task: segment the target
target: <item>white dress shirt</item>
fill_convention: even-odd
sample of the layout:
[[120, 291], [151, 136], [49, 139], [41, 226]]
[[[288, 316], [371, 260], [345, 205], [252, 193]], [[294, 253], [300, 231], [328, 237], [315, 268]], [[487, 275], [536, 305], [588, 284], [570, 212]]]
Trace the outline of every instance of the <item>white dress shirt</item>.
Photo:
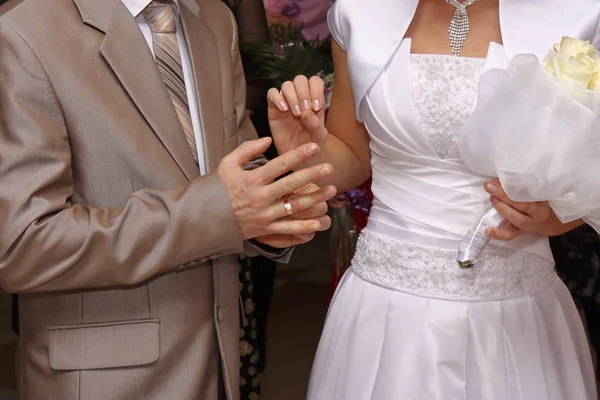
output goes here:
[[[199, 106], [198, 97], [194, 83], [191, 61], [179, 17], [179, 11], [177, 6], [173, 4], [176, 22], [176, 34], [179, 46], [184, 79], [192, 125], [194, 133], [197, 148], [199, 169], [202, 176], [206, 173], [203, 141], [198, 104]], [[153, 55], [154, 51], [152, 33], [150, 26], [141, 12], [145, 8], [151, 3], [151, 0], [121, 0], [135, 18], [142, 33]]]

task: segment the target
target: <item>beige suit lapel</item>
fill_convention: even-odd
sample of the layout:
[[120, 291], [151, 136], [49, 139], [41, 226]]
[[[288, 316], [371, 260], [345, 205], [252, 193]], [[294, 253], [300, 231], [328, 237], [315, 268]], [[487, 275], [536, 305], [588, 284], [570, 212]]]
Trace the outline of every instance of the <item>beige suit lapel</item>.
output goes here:
[[[223, 123], [222, 88], [220, 61], [216, 41], [218, 40], [210, 29], [202, 9], [202, 1], [197, 11], [192, 5], [199, 5], [188, 0], [179, 0], [181, 20], [191, 60], [199, 102], [199, 111], [201, 120], [206, 166], [208, 172], [215, 171], [224, 154], [224, 143], [225, 137]], [[205, 2], [204, 6], [209, 6]]]
[[74, 0], [85, 23], [105, 33], [104, 39], [100, 47], [100, 52], [146, 120], [184, 173], [190, 179], [198, 174], [198, 168], [192, 156], [179, 121], [154, 60], [145, 40], [135, 20], [127, 8], [118, 0]]

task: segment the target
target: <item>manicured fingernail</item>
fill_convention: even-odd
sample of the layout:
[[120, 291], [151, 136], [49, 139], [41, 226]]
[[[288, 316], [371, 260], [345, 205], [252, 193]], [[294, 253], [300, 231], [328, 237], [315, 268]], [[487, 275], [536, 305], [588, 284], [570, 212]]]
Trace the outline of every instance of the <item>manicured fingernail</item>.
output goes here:
[[296, 106], [295, 104], [293, 108], [294, 110], [294, 114], [297, 115], [301, 115], [301, 111], [300, 106], [296, 104]]
[[306, 150], [306, 154], [308, 155], [312, 155], [316, 154], [319, 150], [319, 146], [315, 144], [308, 146]]
[[494, 193], [498, 191], [498, 188], [493, 184], [488, 182], [487, 184], [486, 182], [486, 187], [489, 192]]
[[337, 192], [335, 187], [331, 186], [327, 188], [325, 194], [329, 197], [333, 197], [336, 193]]
[[330, 173], [331, 171], [331, 167], [328, 165], [322, 166], [320, 171], [322, 175], [326, 175]]
[[494, 234], [493, 230], [488, 228], [485, 232], [486, 236], [490, 237], [490, 238], [494, 236]]
[[284, 112], [289, 110], [287, 109], [289, 109], [287, 105], [284, 101], [281, 101], [279, 102], [280, 110]]
[[303, 109], [305, 110], [309, 110], [310, 108], [310, 104], [308, 100], [304, 100], [302, 104], [303, 105]]
[[316, 98], [313, 102], [313, 107], [315, 111], [319, 111], [320, 109], [320, 101], [317, 99]]

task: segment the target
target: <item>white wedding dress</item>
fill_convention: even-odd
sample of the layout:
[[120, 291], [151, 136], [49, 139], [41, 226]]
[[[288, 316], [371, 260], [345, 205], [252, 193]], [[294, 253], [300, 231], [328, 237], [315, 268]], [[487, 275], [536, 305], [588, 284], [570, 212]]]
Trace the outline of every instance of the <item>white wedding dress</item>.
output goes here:
[[[476, 100], [477, 83], [482, 70], [499, 64], [505, 58], [503, 46], [491, 43], [487, 59], [460, 58], [441, 55], [415, 55], [410, 53], [411, 39], [404, 40], [362, 100], [358, 111], [371, 136], [374, 203], [368, 224], [359, 240], [351, 269], [345, 275], [334, 297], [315, 359], [308, 394], [308, 400], [596, 400], [596, 385], [590, 352], [582, 323], [569, 292], [557, 276], [547, 238], [534, 234], [528, 234], [511, 243], [491, 243], [473, 269], [461, 271], [456, 262], [458, 244], [464, 235], [492, 205], [482, 185], [490, 178], [474, 174], [461, 161], [456, 146], [458, 129], [470, 113]], [[329, 17], [332, 33], [343, 48], [344, 42], [333, 7]]]

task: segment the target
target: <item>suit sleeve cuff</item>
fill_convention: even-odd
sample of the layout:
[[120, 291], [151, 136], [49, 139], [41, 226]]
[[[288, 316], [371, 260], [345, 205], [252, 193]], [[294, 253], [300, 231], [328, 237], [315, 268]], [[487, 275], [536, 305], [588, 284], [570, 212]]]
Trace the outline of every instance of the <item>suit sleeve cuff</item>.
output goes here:
[[244, 242], [244, 254], [248, 257], [253, 257], [262, 256], [277, 262], [284, 263], [288, 263], [290, 259], [294, 249], [294, 247], [290, 247], [285, 249], [278, 249], [259, 242], [255, 240], [249, 240]]

